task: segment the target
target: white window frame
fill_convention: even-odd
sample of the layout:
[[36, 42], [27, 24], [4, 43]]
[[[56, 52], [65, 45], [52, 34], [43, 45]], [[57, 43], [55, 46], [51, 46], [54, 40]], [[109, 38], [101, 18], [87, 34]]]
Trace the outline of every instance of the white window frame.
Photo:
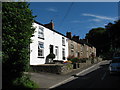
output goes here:
[[[44, 57], [44, 44], [43, 42], [38, 41], [38, 57]], [[41, 46], [42, 44], [43, 46]]]
[[65, 37], [62, 37], [62, 45], [65, 46]]
[[44, 39], [44, 28], [40, 26], [39, 25], [38, 32], [38, 38], [43, 39]]

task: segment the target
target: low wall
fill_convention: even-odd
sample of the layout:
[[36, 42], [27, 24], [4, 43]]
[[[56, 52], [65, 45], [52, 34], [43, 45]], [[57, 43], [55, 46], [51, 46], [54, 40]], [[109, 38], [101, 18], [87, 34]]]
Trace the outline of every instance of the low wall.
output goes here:
[[76, 64], [45, 64], [41, 65], [31, 66], [31, 71], [34, 72], [45, 72], [59, 74], [66, 74], [74, 70], [75, 69], [83, 68], [92, 64], [97, 63], [103, 60], [101, 59], [103, 58], [98, 58], [98, 57], [94, 59], [94, 63], [91, 62], [91, 59], [87, 60], [85, 61], [87, 62]]
[[74, 70], [75, 69], [83, 68], [86, 67], [86, 66], [91, 64], [91, 61], [89, 60], [87, 60], [86, 63], [82, 63], [70, 64], [45, 64], [41, 65], [31, 66], [31, 71], [34, 72], [39, 72], [37, 73], [41, 72], [45, 72], [59, 74], [66, 74]]
[[102, 61], [103, 59], [99, 57], [97, 57], [94, 59], [94, 63], [96, 63]]
[[73, 65], [71, 64], [45, 64], [43, 65], [31, 66], [33, 72], [46, 72], [58, 74], [65, 74], [72, 71], [73, 67]]

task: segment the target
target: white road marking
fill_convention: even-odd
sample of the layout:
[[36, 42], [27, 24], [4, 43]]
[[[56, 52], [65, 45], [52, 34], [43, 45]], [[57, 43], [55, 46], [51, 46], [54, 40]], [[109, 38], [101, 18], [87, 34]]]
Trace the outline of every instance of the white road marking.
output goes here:
[[71, 77], [61, 82], [50, 87], [48, 88], [54, 88], [58, 86], [68, 82], [73, 80], [74, 78], [74, 76]]
[[[48, 88], [54, 88], [68, 82], [74, 80], [76, 78], [73, 76], [61, 82], [50, 87]], [[101, 61], [103, 62], [100, 62], [84, 70], [76, 74], [77, 75], [79, 75], [87, 71], [100, 64], [106, 61]], [[103, 77], [103, 79], [104, 79], [104, 78]]]
[[[97, 65], [94, 65], [90, 67], [76, 74], [77, 75], [79, 75], [91, 69]], [[99, 63], [98, 62], [98, 64], [99, 64]]]

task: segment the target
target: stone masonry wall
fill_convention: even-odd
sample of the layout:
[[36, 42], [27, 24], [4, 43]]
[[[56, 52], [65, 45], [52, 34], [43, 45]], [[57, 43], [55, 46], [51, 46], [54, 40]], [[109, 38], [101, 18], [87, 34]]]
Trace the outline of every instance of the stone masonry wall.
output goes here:
[[[88, 60], [85, 61], [87, 62], [76, 64], [76, 68], [74, 68], [74, 65], [72, 64], [45, 64], [41, 65], [31, 66], [31, 68], [32, 70], [30, 71], [35, 72], [39, 72], [37, 73], [41, 72], [45, 72], [59, 74], [66, 74], [74, 70], [75, 69], [82, 68], [83, 68], [92, 64], [90, 59]], [[99, 62], [103, 60], [100, 58], [95, 58], [94, 61], [94, 63], [98, 63]]]
[[72, 71], [73, 67], [73, 65], [71, 64], [45, 64], [43, 65], [31, 66], [33, 72], [45, 72], [59, 74], [65, 74]]

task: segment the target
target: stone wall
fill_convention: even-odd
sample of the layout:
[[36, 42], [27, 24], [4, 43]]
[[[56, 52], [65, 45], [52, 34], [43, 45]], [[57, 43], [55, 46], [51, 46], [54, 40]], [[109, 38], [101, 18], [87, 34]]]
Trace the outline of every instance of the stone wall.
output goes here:
[[[87, 60], [85, 61], [87, 62], [76, 64], [45, 64], [41, 65], [31, 66], [31, 71], [34, 72], [39, 72], [37, 73], [41, 72], [45, 72], [59, 74], [66, 74], [76, 69], [83, 68], [91, 65], [92, 63], [91, 64], [91, 60], [89, 59]], [[94, 63], [92, 64], [96, 63], [100, 62], [101, 60], [102, 62], [102, 58], [98, 58], [98, 57], [94, 59]]]
[[72, 71], [73, 67], [73, 65], [71, 64], [42, 64], [44, 65], [31, 66], [33, 72], [45, 72], [59, 74], [65, 74]]

